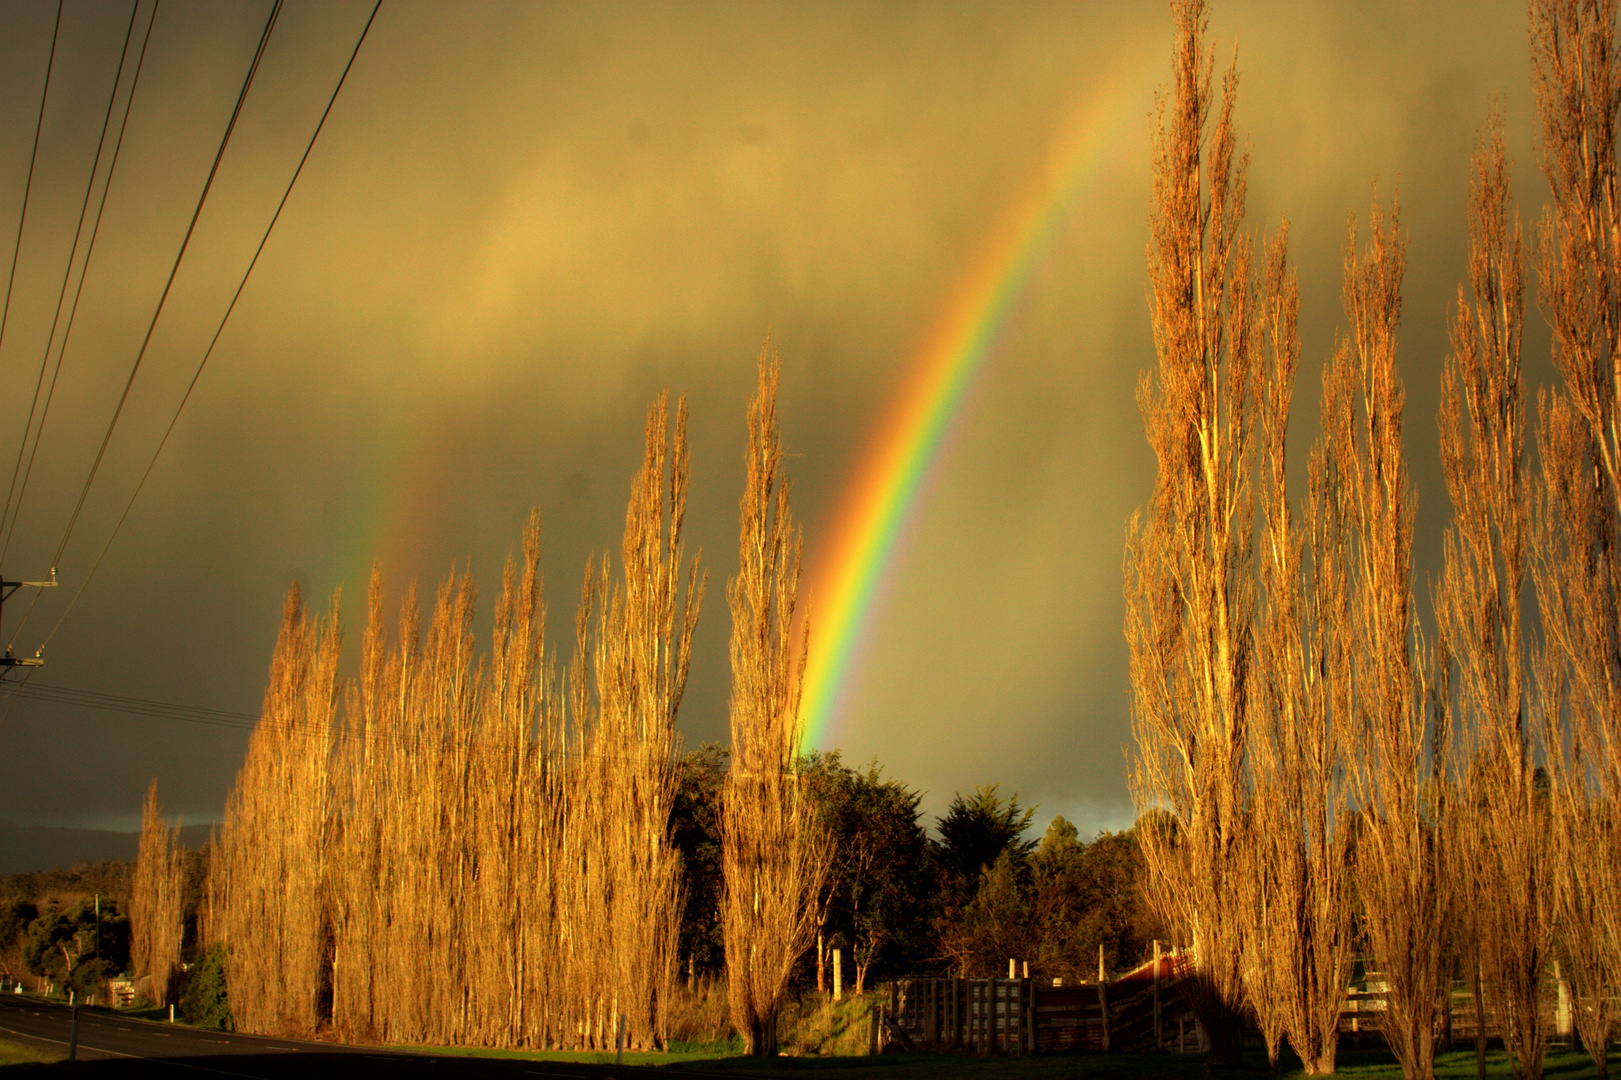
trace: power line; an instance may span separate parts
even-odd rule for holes
[[[3,308],[0,312],[0,344],[3,344],[4,333],[9,317],[9,308],[20,252],[20,248],[31,192],[31,188],[50,85],[63,8],[63,0],[59,0],[35,133],[14,249]]]
[[[40,435],[44,425],[59,377],[61,364],[74,326],[79,302],[90,263],[94,254],[99,233],[99,228],[114,176],[140,76],[144,68],[144,61],[158,10],[159,0],[154,1],[136,66],[108,173],[98,205],[97,215],[92,229],[86,257],[58,354],[58,361],[47,396],[45,414],[41,417]],[[14,645],[22,627],[26,624],[38,602],[39,594],[35,592],[7,646],[8,650]],[[34,455],[31,454],[24,480],[25,487],[33,467]],[[40,436],[36,435],[35,450],[36,455]],[[9,533],[5,542],[8,549],[10,540]],[[0,713],[0,720],[4,720],[4,715]]]
[[[129,22],[97,146],[67,263],[29,412],[4,507],[0,514],[0,532],[4,533],[4,543],[0,545],[0,565],[4,565],[34,462],[56,384],[72,321],[71,313],[58,355],[56,371],[53,375],[43,411],[39,410],[40,395],[49,363],[51,350],[61,318],[72,269],[84,231],[89,205],[117,98],[138,12],[140,0],[133,0]],[[117,159],[116,147],[110,164],[101,202],[81,270],[79,288],[75,293],[73,309],[76,313],[78,297],[82,289],[101,216]],[[39,414],[39,427],[34,437],[34,452],[27,455],[28,467],[23,471],[23,462],[37,410]],[[131,103],[140,69],[138,65],[128,98]],[[126,124],[129,112],[127,101],[124,116]],[[121,146],[123,128],[121,124],[119,141]],[[22,489],[18,490],[19,476],[22,481]],[[13,512],[13,495],[17,506]],[[143,42],[142,55],[144,60],[145,47]]]
[[[140,368],[207,199],[261,61],[284,0],[275,0],[196,206],[130,373],[52,561],[52,566],[60,566],[61,558],[81,512]]]
[[[278,204],[187,388],[149,462],[106,542],[60,617],[41,643],[41,650],[51,641],[76,604],[101,564],[148,479],[219,340],[227,321],[233,312],[304,167],[344,84],[383,0],[377,0],[366,23]]]
[[[30,686],[26,678],[21,682],[0,684],[0,699],[10,708],[15,699],[42,701],[90,710],[249,732],[263,726],[293,733],[322,735],[338,741],[381,742],[401,747],[418,748],[436,740],[436,734],[426,728],[416,731],[365,732],[357,729],[352,719],[326,725],[286,719],[273,721],[258,714],[185,705],[177,703],[55,686]],[[631,755],[534,748],[543,759],[565,762],[585,759],[635,763],[659,760],[675,763],[678,759],[652,754]]]
[[[120,695],[109,694],[57,686],[31,686],[20,683],[8,684],[10,697],[53,702],[91,709],[191,722],[250,728],[258,721],[258,715],[250,713],[215,709]]]

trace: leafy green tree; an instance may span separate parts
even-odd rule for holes
[[[217,943],[208,948],[184,976],[180,994],[179,1011],[186,1022],[208,1029],[226,1031],[233,1030],[228,995],[225,946]]]
[[[35,903],[22,899],[10,899],[0,904],[0,973],[10,979],[16,979],[25,969],[23,959],[23,946],[28,926],[39,916]]]
[[[945,815],[937,820],[937,829],[941,837],[940,858],[945,871],[974,889],[982,871],[992,866],[1004,851],[1010,851],[1015,862],[1021,862],[1036,846],[1036,841],[1023,840],[1023,834],[1034,818],[1034,808],[1020,810],[1016,794],[1003,801],[997,793],[998,784],[978,787],[972,796],[965,797],[959,793],[953,799]]]
[[[953,971],[972,977],[1004,976],[1009,958],[1030,963],[1031,975],[1043,979],[1058,977],[1069,983],[1096,978],[1100,946],[1107,973],[1116,973],[1140,960],[1161,933],[1141,897],[1143,867],[1140,846],[1132,832],[1100,834],[1090,845],[1081,841],[1073,824],[1056,816],[1032,853],[1024,842],[1007,845],[971,885],[953,892],[936,923],[939,953]]]
[[[18,942],[29,926],[40,915],[34,903],[19,899],[12,899],[0,905],[0,948],[4,948]]]
[[[1038,939],[1031,960],[1044,977],[1063,977],[1066,981],[1095,978],[1101,946],[1106,973],[1114,973],[1137,963],[1151,948],[1152,938],[1162,935],[1144,903],[1141,888],[1143,865],[1140,846],[1133,832],[1102,833],[1090,844],[1081,843],[1072,824],[1056,816],[1032,858],[1031,923]]]
[[[847,947],[858,993],[869,979],[913,973],[928,951],[929,917],[934,907],[931,845],[919,818],[920,793],[898,780],[886,778],[876,761],[858,769],[844,765],[839,752],[810,754],[803,770],[832,838],[833,860],[822,897],[821,935],[825,947]]]
[[[119,913],[111,901],[103,899],[98,917],[94,899],[86,897],[69,909],[48,909],[30,923],[24,935],[23,960],[27,971],[49,978],[63,988],[84,992],[99,990],[109,976],[127,967],[129,960],[129,927],[127,917]]]
[[[730,751],[721,744],[707,743],[687,754],[678,763],[678,786],[672,809],[672,842],[682,856],[685,896],[680,928],[679,956],[689,963],[694,974],[716,974],[724,969],[724,944],[720,911],[723,881],[721,855],[721,796]]]
[[[980,978],[1006,976],[1008,959],[1029,959],[1038,946],[1038,935],[1030,920],[1031,881],[1025,852],[1012,845],[1002,848],[991,865],[981,870],[965,903],[949,904],[937,922],[939,952],[959,977]]]

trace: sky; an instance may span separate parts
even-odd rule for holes
[[[289,1],[278,18],[161,313],[152,320],[271,8],[268,2],[162,4],[157,12],[90,260],[69,256],[131,15],[125,0],[65,0],[53,58],[56,3],[5,1],[0,11],[0,271],[13,275],[0,356],[0,478],[34,454],[0,557],[6,581],[45,579],[61,546],[56,590],[18,590],[0,613],[0,634],[24,657],[50,639],[29,684],[250,715],[259,707],[284,591],[295,582],[317,608],[341,586],[352,665],[369,567],[381,564],[391,614],[408,580],[429,591],[455,566],[481,583],[480,635],[529,508],[541,507],[551,655],[565,665],[586,558],[617,547],[646,408],[663,391],[688,398],[692,473],[685,541],[710,574],[679,726],[687,747],[727,737],[726,579],[735,571],[747,400],[767,335],[784,364],[778,414],[804,547],[814,649],[850,644],[811,739],[919,789],[927,816],[985,783],[1092,833],[1129,826],[1130,702],[1121,592],[1125,524],[1154,482],[1133,387],[1153,361],[1145,272],[1154,92],[1170,78],[1169,6],[1151,3],[552,3],[447,5],[385,0],[263,252],[144,486],[134,495],[370,15],[371,3]],[[1469,158],[1490,108],[1502,109],[1522,215],[1541,215],[1523,2],[1236,3],[1212,8],[1210,41],[1241,73],[1236,126],[1250,153],[1249,224],[1270,231],[1286,216],[1300,279],[1302,353],[1290,442],[1300,465],[1314,434],[1320,364],[1334,349],[1347,219],[1396,193],[1410,244],[1398,360],[1408,390],[1405,438],[1419,498],[1418,591],[1436,573],[1447,514],[1434,425],[1447,318],[1464,273]],[[134,829],[148,781],[186,822],[217,821],[248,740],[244,729],[16,696],[0,701],[0,818],[22,824]],[[973,330],[954,392],[934,398],[934,440],[913,440],[915,484],[896,510],[869,607],[816,624],[817,599],[835,596],[855,506],[926,372]],[[142,0],[88,207],[95,214],[151,4]],[[1528,319],[1527,378],[1547,384],[1546,329]],[[41,372],[59,371],[43,429],[28,422]],[[127,382],[130,389],[92,484],[84,484]],[[50,335],[65,272],[75,321]]]

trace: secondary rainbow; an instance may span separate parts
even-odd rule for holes
[[[858,467],[811,575],[812,631],[801,705],[804,724],[802,746],[830,749],[884,582],[895,564],[902,539],[925,494],[970,389],[992,355],[1009,318],[1067,220],[1073,204],[1097,169],[1117,150],[1130,119],[1143,120],[1142,79],[1118,78],[1104,81],[1108,88],[1092,98],[1061,132],[1043,170],[1014,201],[955,288],[915,354],[905,384],[895,396]]]

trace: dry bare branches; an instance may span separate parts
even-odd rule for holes
[[[1138,401],[1159,467],[1152,502],[1132,520],[1126,559],[1127,637],[1130,646],[1135,747],[1130,784],[1140,812],[1165,811],[1167,827],[1144,829],[1143,846],[1153,895],[1167,920],[1196,949],[1195,1008],[1212,1041],[1215,1062],[1235,1059],[1237,1018],[1242,1003],[1239,930],[1244,902],[1239,871],[1244,812],[1247,697],[1253,692],[1255,593],[1252,550],[1254,437],[1259,360],[1253,251],[1242,228],[1246,161],[1236,159],[1232,118],[1237,82],[1236,68],[1227,69],[1218,106],[1212,91],[1214,57],[1205,50],[1206,18],[1201,0],[1174,3],[1177,32],[1171,91],[1160,97],[1153,146],[1153,192],[1149,265],[1157,368],[1139,382]]]
[[[1540,1080],[1548,1033],[1539,999],[1553,935],[1553,876],[1546,800],[1535,791],[1535,749],[1525,685],[1521,604],[1525,580],[1527,493],[1523,482],[1524,426],[1520,382],[1524,263],[1518,217],[1511,219],[1509,175],[1501,117],[1492,117],[1475,156],[1469,213],[1470,295],[1460,287],[1438,421],[1444,474],[1455,512],[1445,540],[1445,571],[1435,599],[1456,673],[1449,707],[1458,710],[1452,728],[1458,740],[1459,790],[1448,815],[1462,939],[1497,1014],[1498,1028],[1523,1080]]]
[[[674,780],[674,729],[701,592],[695,561],[683,581],[680,536],[686,486],[685,407],[671,439],[662,398],[649,412],[645,458],[627,511],[622,583],[589,567],[567,715],[545,652],[538,513],[524,528],[522,558],[506,565],[489,655],[477,657],[473,639],[474,590],[467,576],[443,581],[424,635],[413,586],[402,605],[395,643],[386,642],[380,579],[373,573],[358,676],[346,690],[339,724],[337,608],[325,623],[308,618],[296,589],[288,597],[263,715],[230,798],[220,844],[222,880],[210,883],[211,930],[228,943],[233,1014],[242,1030],[310,1033],[329,1023],[345,1036],[394,1042],[601,1049],[614,1045],[622,1015],[633,1047],[658,1043],[672,984],[681,867],[668,832]]]
[[[734,1027],[744,1036],[746,1054],[769,1055],[776,1051],[775,1021],[793,964],[809,945],[816,923],[816,904],[829,857],[827,836],[810,803],[797,769],[800,732],[799,700],[806,655],[806,634],[794,632],[800,566],[801,534],[790,513],[787,477],[783,473],[774,409],[781,363],[766,343],[760,354],[757,390],[748,410],[749,442],[744,495],[741,502],[739,572],[727,588],[732,620],[731,764],[725,780],[723,811],[724,924],[730,1011]]]
[[[1429,1080],[1433,1076],[1434,1032],[1444,983],[1443,934],[1446,888],[1438,826],[1448,741],[1443,710],[1433,709],[1423,643],[1413,610],[1412,535],[1415,504],[1401,445],[1404,392],[1394,363],[1405,249],[1394,202],[1387,218],[1375,202],[1367,248],[1358,252],[1355,221],[1348,227],[1343,298],[1351,329],[1332,362],[1342,390],[1325,416],[1345,496],[1350,539],[1351,687],[1361,753],[1353,771],[1361,820],[1356,855],[1366,929],[1388,987],[1383,1032],[1409,1080]]]
[[[138,853],[131,882],[130,919],[131,930],[130,949],[131,967],[137,979],[145,978],[148,999],[159,1005],[172,1001],[173,982],[180,968],[183,931],[183,879],[177,826],[173,833],[166,827],[158,800],[156,778],[150,784],[143,806]]]
[[[1607,1044],[1615,1029],[1614,995],[1621,982],[1621,738],[1621,425],[1621,198],[1617,191],[1616,131],[1621,105],[1621,62],[1614,0],[1538,0],[1530,5],[1533,82],[1541,127],[1539,158],[1553,195],[1539,226],[1539,305],[1552,327],[1552,359],[1562,386],[1539,397],[1537,436],[1542,481],[1532,508],[1531,564],[1542,629],[1535,665],[1537,706],[1547,728],[1558,733],[1547,749],[1559,875],[1556,896],[1562,927],[1559,947],[1576,996],[1576,1026],[1603,1076]]]
[[[263,1032],[310,1032],[315,1029],[329,961],[324,945],[327,857],[331,828],[329,769],[336,716],[336,669],[340,646],[335,610],[325,623],[308,615],[296,585],[287,594],[260,721],[226,805],[220,857],[225,861],[226,896],[224,938],[228,944],[228,971],[233,1019],[241,1030]]]
[[[1299,348],[1296,327],[1299,291],[1287,261],[1287,230],[1268,248],[1261,321],[1264,350],[1261,403],[1263,477],[1261,499],[1264,525],[1259,566],[1261,604],[1256,627],[1258,672],[1249,725],[1251,799],[1245,937],[1245,988],[1275,1064],[1278,1039],[1285,1033],[1310,1074],[1333,1073],[1352,939],[1344,761],[1348,732],[1346,546],[1342,492],[1330,446],[1320,442],[1310,457],[1308,499],[1303,523],[1291,515],[1286,482],[1286,435]]]

